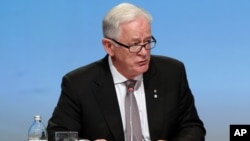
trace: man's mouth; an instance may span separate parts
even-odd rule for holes
[[[145,65],[149,62],[146,60],[142,60],[144,61],[140,61],[137,63],[141,66]]]

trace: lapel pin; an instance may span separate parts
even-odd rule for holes
[[[153,90],[154,94],[154,98],[158,98],[157,91],[156,89]]]
[[[154,93],[157,93],[157,91],[158,90],[154,89]]]
[[[156,94],[154,94],[154,98],[157,98],[159,96]]]

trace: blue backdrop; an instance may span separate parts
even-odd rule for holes
[[[43,115],[43,120],[46,125],[57,102],[60,92],[60,85],[62,76],[69,71],[103,57],[105,53],[101,43],[102,35],[101,26],[102,18],[109,9],[122,1],[91,1],[77,0],[73,1],[59,0],[0,0],[0,97],[0,126],[0,140],[27,140],[27,132],[35,114]],[[157,40],[157,47],[152,50],[152,54],[159,54],[169,56],[183,61],[186,67],[189,82],[195,98],[198,111],[205,124],[207,131],[206,141],[229,141],[229,124],[250,124],[250,83],[250,54],[250,0],[220,0],[198,1],[194,0],[162,1],[149,1],[131,0],[127,1],[145,8],[153,15],[153,34]]]

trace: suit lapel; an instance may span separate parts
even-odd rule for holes
[[[104,117],[109,128],[115,139],[116,140],[123,141],[124,139],[123,127],[122,122],[120,111],[115,89],[114,84],[110,70],[108,65],[107,56],[103,61],[102,59],[101,65],[104,65],[105,71],[101,71],[97,80],[96,81],[96,86],[94,89],[94,94],[98,103],[100,108],[103,112]]]
[[[152,59],[151,60],[149,69],[144,75],[144,85],[146,100],[146,104],[148,120],[150,134],[151,140],[156,140],[160,138],[158,137],[161,137],[164,124],[163,122],[164,120],[163,109],[162,104],[163,106],[162,102],[164,102],[162,99],[162,94],[161,92],[162,88],[162,84],[157,81],[161,80],[158,78],[157,71],[155,68],[155,65]]]

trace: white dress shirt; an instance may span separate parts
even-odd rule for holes
[[[144,87],[143,80],[143,75],[140,75],[136,77],[133,79],[138,81],[137,82],[135,86],[134,93],[137,103],[139,111],[141,126],[143,137],[145,141],[150,141],[150,138],[148,124],[147,115],[146,104]],[[126,126],[125,113],[125,99],[126,91],[126,86],[124,82],[128,80],[128,79],[123,76],[123,75],[119,73],[113,64],[110,55],[109,58],[109,64],[110,68],[113,78],[117,96],[120,110],[122,118],[123,127],[124,133],[125,131]]]

